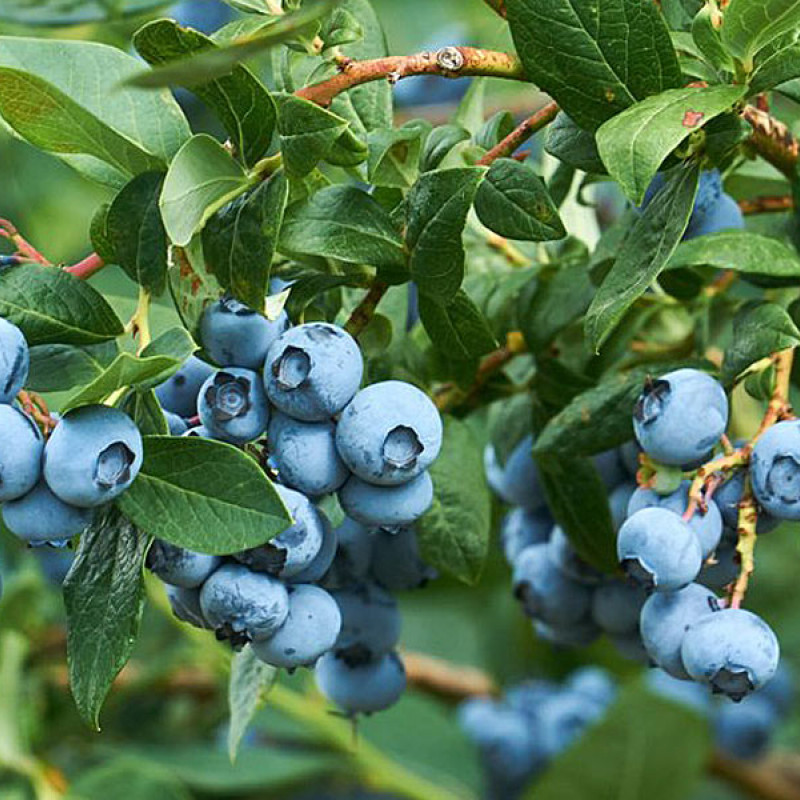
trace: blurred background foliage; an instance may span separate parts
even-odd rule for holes
[[[59,586],[72,558],[68,551],[22,549],[17,539],[2,535],[2,572],[5,588],[0,607],[0,799],[61,797],[60,786],[74,800],[186,800],[190,798],[281,798],[366,797],[342,769],[342,758],[326,750],[308,731],[267,703],[245,740],[236,764],[229,763],[226,741],[227,701],[224,680],[219,676],[220,646],[173,620],[157,581],[148,581],[149,601],[134,657],[104,709],[102,733],[91,732],[80,722],[66,686],[64,615]],[[622,659],[605,639],[585,651],[557,651],[535,638],[510,593],[508,570],[495,546],[479,586],[471,589],[444,578],[402,600],[404,627],[402,647],[487,671],[501,686],[533,675],[558,678],[582,663],[600,663],[622,679],[642,669]],[[0,216],[12,220],[23,234],[55,262],[74,262],[89,252],[89,222],[98,205],[111,197],[107,190],[87,182],[58,161],[0,131]],[[411,690],[395,708],[359,723],[359,742],[372,742],[419,773],[444,784],[480,791],[481,779],[475,752],[457,727],[452,706]],[[460,43],[503,49],[510,47],[505,25],[482,3],[463,0],[374,0],[394,54]],[[758,547],[758,570],[747,603],[776,629],[787,661],[800,676],[800,615],[796,612],[800,538],[786,525]],[[92,39],[128,49],[131,33],[151,16],[170,15],[214,29],[228,9],[213,0],[194,0],[149,16],[51,30],[0,22],[0,33]],[[438,123],[448,118],[464,89],[463,83],[416,77],[398,86],[399,119],[424,116]],[[729,189],[736,194],[780,194],[788,188],[783,178],[762,165],[741,169]],[[508,108],[519,113],[536,105],[534,89],[489,83],[487,112]],[[134,306],[136,287],[118,270],[107,270],[94,279],[126,319]],[[795,713],[779,732],[778,748],[800,749],[800,714]],[[733,790],[709,778],[696,788],[695,798],[736,798]],[[752,428],[759,410],[743,395],[735,425],[744,430]],[[180,95],[197,130],[215,129],[192,98]],[[156,309],[156,327],[166,327],[173,317],[167,304]],[[606,214],[619,206],[614,193],[601,194]],[[770,226],[786,226],[786,215],[763,215]],[[269,85],[269,58],[257,65]],[[288,683],[303,686],[309,676],[297,673]]]

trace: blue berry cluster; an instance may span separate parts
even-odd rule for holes
[[[701,172],[698,189],[693,210],[683,238],[687,240],[729,229],[743,229],[745,225],[743,215],[736,201],[723,190],[722,177],[718,169]],[[644,209],[663,186],[666,180],[663,173],[658,173],[647,189],[640,211]]]
[[[116,499],[132,484],[140,469],[143,456],[142,438],[134,422],[123,411],[100,405],[89,405],[71,411],[60,418],[46,442],[36,422],[19,406],[16,398],[27,380],[30,362],[29,347],[21,331],[9,321],[0,318],[0,478],[0,500],[3,522],[10,531],[29,544],[63,546],[91,524],[95,508]]]
[[[219,367],[215,369],[195,357],[156,391],[176,434],[218,439],[239,446],[263,441],[277,491],[289,511],[293,525],[265,544],[221,560],[156,541],[148,556],[148,566],[166,583],[173,610],[181,620],[212,631],[238,648],[250,642],[255,655],[268,664],[289,669],[314,666],[317,683],[322,693],[347,714],[368,713],[393,705],[405,689],[405,670],[395,650],[400,635],[400,616],[392,591],[416,588],[435,576],[420,558],[414,523],[432,503],[433,487],[428,470],[442,447],[442,424],[436,407],[422,391],[402,381],[388,381],[361,388],[364,362],[357,342],[340,326],[318,322],[291,326],[285,314],[271,321],[227,296],[207,308],[199,325],[203,350]],[[335,530],[317,504],[335,492],[345,517]],[[187,429],[186,419],[196,407],[199,424]]]
[[[527,784],[544,770],[550,762],[574,743],[588,727],[601,719],[617,694],[615,682],[606,671],[598,667],[585,667],[575,671],[563,684],[542,680],[530,680],[510,688],[502,698],[474,697],[461,704],[458,714],[461,728],[478,748],[487,784],[487,797],[510,800],[521,796]]]

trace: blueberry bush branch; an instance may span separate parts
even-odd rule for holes
[[[479,160],[478,164],[488,166],[499,158],[511,156],[520,146],[552,121],[558,113],[560,107],[554,102],[550,102],[523,121],[509,134]]]

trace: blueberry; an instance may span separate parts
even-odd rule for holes
[[[514,566],[513,583],[515,596],[522,602],[527,614],[548,624],[558,627],[567,627],[578,623],[589,614],[591,593],[588,587],[569,578],[557,568],[550,557],[547,544],[538,544],[525,548],[519,555]]]
[[[778,721],[773,707],[761,695],[747,696],[738,704],[725,703],[716,710],[714,724],[716,745],[722,751],[732,757],[745,760],[757,759],[765,753],[768,748]]]
[[[9,405],[0,405],[0,478],[0,503],[21,497],[32,489],[39,480],[42,469],[42,455],[44,447],[44,440],[36,424],[24,413]]]
[[[330,652],[320,658],[315,667],[315,675],[317,686],[323,695],[348,715],[363,713],[367,714],[383,710],[395,704],[404,692],[406,685],[406,676],[404,667],[398,655],[393,652],[375,660],[364,663],[354,664]]]
[[[684,480],[676,491],[668,495],[661,495],[651,489],[637,489],[631,497],[628,507],[628,514],[632,515],[644,508],[661,508],[666,509],[680,516],[684,514],[689,504],[689,490],[692,483],[688,480]],[[706,511],[697,509],[688,524],[697,537],[700,543],[704,560],[714,552],[721,539],[723,527],[722,517],[719,509],[714,500],[709,500]]]
[[[200,337],[204,350],[215,363],[222,367],[238,367],[253,370],[262,370],[268,350],[280,335],[285,332],[289,324],[288,318],[284,311],[275,322],[269,320],[249,307],[230,296],[226,296],[206,307],[200,322]]]
[[[219,557],[190,551],[160,540],[155,540],[148,551],[146,562],[147,567],[165,583],[184,588],[197,588],[217,569],[221,562]]]
[[[607,489],[611,491],[626,479],[627,475],[623,464],[622,464],[618,450],[615,449],[602,452],[593,457],[592,461]]]
[[[637,484],[633,481],[625,481],[616,487],[609,496],[609,504],[614,530],[618,531],[628,515],[628,505],[632,496],[637,489]]]
[[[576,670],[570,675],[565,688],[579,695],[585,695],[590,702],[597,703],[604,707],[609,706],[614,700],[616,696],[616,686],[613,679],[607,671],[599,667],[593,666],[585,666]]]
[[[735,541],[722,541],[713,556],[714,563],[705,563],[696,581],[712,590],[721,590],[737,579],[740,571],[740,566]]]
[[[497,705],[487,717],[486,723],[473,739],[479,747],[482,763],[493,778],[500,778],[504,784],[520,785],[545,766],[546,757],[535,731],[531,729],[526,717],[513,709]]]
[[[794,676],[785,663],[781,661],[774,676],[759,692],[758,696],[771,704],[776,714],[782,718],[788,716],[791,711],[795,695]]]
[[[198,628],[211,630],[215,627],[206,620],[201,608],[200,588],[186,588],[165,584],[168,599],[173,613],[175,617]]]
[[[311,423],[299,421],[278,412],[273,416],[268,429],[269,447],[282,483],[309,496],[314,497],[337,491],[350,475],[336,448],[336,425],[331,421]]]
[[[710,698],[706,690],[700,684],[690,681],[674,678],[660,668],[657,667],[648,671],[646,679],[647,687],[651,692],[676,703],[690,708],[704,715],[710,712]]]
[[[602,632],[588,614],[570,625],[556,625],[537,620],[533,620],[533,627],[537,636],[555,647],[566,648],[586,648],[599,638]]]
[[[533,437],[529,434],[514,449],[507,459],[503,472],[502,496],[511,504],[534,510],[542,508],[545,504],[545,499],[539,478],[538,469],[532,455]]]
[[[701,228],[715,214],[723,196],[722,177],[718,169],[701,171],[698,188],[688,228],[684,238],[692,238],[690,231]],[[646,208],[658,191],[665,185],[666,179],[664,173],[657,173],[646,191],[640,210]]]
[[[522,508],[514,508],[506,514],[502,521],[500,533],[503,550],[508,563],[512,565],[518,555],[524,548],[533,544],[547,542],[554,526],[552,518],[547,510],[533,512]]]
[[[640,632],[644,646],[652,660],[666,672],[674,677],[685,680],[690,678],[683,664],[681,657],[681,648],[685,634],[689,627],[718,608],[718,601],[715,594],[697,583],[692,583],[679,591],[655,593],[649,597],[642,608],[640,622]]]
[[[0,317],[0,404],[10,404],[22,389],[28,376],[30,362],[29,349],[25,338],[18,326]]]
[[[289,578],[288,582],[293,584],[314,583],[321,581],[333,564],[337,550],[337,535],[324,513],[318,509],[318,513],[323,526],[323,534],[322,543],[317,554],[313,559],[303,570]]]
[[[635,479],[640,466],[639,459],[641,450],[636,440],[631,440],[619,448],[619,455],[620,461],[631,479]]]
[[[397,486],[376,486],[367,483],[355,476],[350,477],[338,493],[339,501],[346,514],[358,521],[370,526],[397,526],[411,524],[424,514],[430,507],[433,501],[433,485],[432,480],[426,471],[407,483]]]
[[[141,467],[143,456],[142,437],[133,421],[122,411],[100,405],[80,407],[67,413],[57,425],[46,444],[44,452],[44,477],[51,490],[65,503],[83,507],[93,507],[109,502],[123,493],[133,482]]]
[[[198,411],[202,425],[210,432],[213,438],[239,445],[255,440],[266,431],[269,420],[269,407],[260,377],[256,372],[247,369],[227,368],[218,371],[208,378],[201,388],[198,400]]]
[[[484,470],[488,485],[494,494],[504,502],[510,505],[513,505],[512,501],[505,495],[503,466],[499,463],[495,449],[491,444],[487,444],[484,449],[483,458]]]
[[[561,690],[557,684],[551,681],[533,679],[521,682],[508,689],[505,695],[505,700],[509,707],[518,711],[528,718],[529,724],[534,726],[538,723],[544,702],[558,694]],[[481,724],[480,713],[474,713],[472,721],[476,727]],[[493,703],[487,698],[480,698],[488,702]]]
[[[52,492],[42,479],[32,490],[22,497],[6,503],[2,506],[3,521],[8,529],[19,538],[31,545],[51,544],[57,546],[62,546],[75,536],[83,532],[92,523],[93,513],[91,509],[72,506],[64,502]]]
[[[701,236],[718,232],[723,230],[744,229],[745,223],[743,214],[737,202],[727,193],[723,193],[714,208],[701,218],[693,216],[683,238],[689,240]]]
[[[640,635],[637,633],[621,635],[610,635],[610,640],[619,654],[626,660],[638,662],[642,664],[649,664],[650,660],[649,655],[644,647]]]
[[[267,355],[264,373],[264,381],[268,398],[281,411],[292,417],[305,421],[324,421],[341,412],[353,398],[360,385],[363,372],[363,360],[357,342],[342,328],[326,323],[309,323],[289,329],[274,342]]]
[[[334,591],[332,594],[340,610],[342,620],[341,631],[335,645],[335,651],[353,663],[359,663],[385,655],[395,647],[399,639],[401,626],[401,617],[395,600],[389,593],[376,584],[362,584],[353,588]]]
[[[233,9],[218,0],[207,0],[199,3],[192,0],[184,0],[174,5],[170,11],[170,15],[182,26],[189,27],[210,35],[234,18]]]
[[[767,684],[777,670],[780,654],[778,640],[771,628],[757,615],[742,609],[723,609],[700,619],[691,626],[684,637],[681,653],[685,669],[693,679],[710,684],[715,693],[722,693],[737,701]]]
[[[266,639],[275,634],[288,616],[289,604],[287,590],[281,582],[261,573],[253,572],[244,566],[230,563],[222,566],[205,581],[200,592],[200,602],[203,616],[222,638],[229,638],[236,647],[252,640]]]
[[[727,481],[716,489],[713,498],[721,512],[725,526],[735,531],[738,527],[739,505],[743,493],[746,474],[745,470],[736,470]],[[758,516],[757,533],[762,535],[773,530],[780,524],[780,520],[760,509]]]
[[[341,525],[336,529],[337,547],[335,557],[330,569],[324,578],[323,582],[326,588],[344,588],[366,580],[371,566],[374,540],[370,529],[346,516]]]
[[[340,632],[341,618],[339,607],[328,592],[315,586],[307,585],[296,585],[289,588],[289,610],[286,620],[277,632],[269,638],[252,644],[254,654],[261,660],[274,666],[290,669],[303,666],[311,666],[326,652],[332,648]]]
[[[647,588],[659,591],[672,591],[681,588],[694,580],[702,567],[702,551],[698,538],[688,524],[678,515],[664,508],[644,508],[628,518],[619,531],[617,542],[617,554],[623,568],[629,577]]]
[[[155,388],[155,392],[163,409],[186,418],[193,417],[197,412],[197,402],[199,391],[203,384],[214,372],[214,368],[195,356],[190,356],[177,372],[168,379]]]
[[[436,407],[426,394],[409,383],[393,380],[374,384],[359,391],[344,410],[336,428],[336,444],[342,458],[353,473],[367,482],[379,485],[397,485],[407,482],[428,468],[438,456],[442,443],[443,428],[440,415]]]
[[[770,514],[779,519],[800,520],[800,420],[779,422],[770,428],[757,440],[752,453],[750,468],[750,475],[754,494],[761,506]]]
[[[585,695],[569,691],[562,691],[557,695],[545,701],[542,709],[539,735],[542,746],[549,760],[555,758],[571,746],[591,724],[603,716],[604,706],[600,703],[588,701]]]
[[[209,430],[203,425],[198,425],[190,428],[181,435],[191,437],[197,437],[209,439],[213,439],[214,438]]]
[[[643,587],[625,581],[610,579],[596,588],[592,597],[592,616],[594,620],[604,632],[615,635],[629,635],[637,633],[639,629],[639,615],[647,596]]]
[[[698,370],[685,368],[674,371],[648,383],[636,404],[634,412],[634,427],[637,438],[644,451],[655,460],[666,464],[679,466],[694,463],[706,457],[725,431],[728,420],[728,401],[722,386],[710,376]]]
[[[563,530],[560,526],[554,526],[548,544],[548,554],[555,566],[568,577],[575,581],[588,585],[596,585],[603,580],[603,575],[597,570],[582,559],[577,554]]]
[[[412,527],[403,527],[390,533],[383,529],[378,529],[372,534],[373,544],[372,575],[377,582],[391,591],[411,590],[423,586],[429,581],[437,577],[436,571],[425,563],[420,556],[416,532]]]
[[[164,411],[164,416],[168,426],[169,434],[173,436],[181,436],[188,432],[189,428],[185,420],[180,416],[169,411]]]
[[[281,578],[290,578],[306,569],[313,561],[321,549],[325,536],[324,523],[321,513],[305,495],[277,484],[274,488],[286,506],[293,521],[291,526],[261,546],[236,554],[235,558],[253,569],[266,572]]]

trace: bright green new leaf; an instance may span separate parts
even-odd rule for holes
[[[760,50],[783,34],[792,31],[800,24],[800,0],[732,0],[725,10],[721,32],[722,40],[728,51],[747,67],[752,65],[753,58]]]

